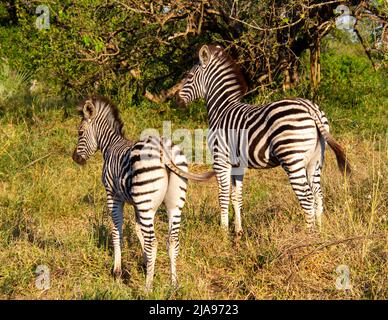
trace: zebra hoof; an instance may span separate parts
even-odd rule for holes
[[[236,245],[238,245],[240,241],[243,234],[243,230],[241,229],[242,230],[235,231],[234,237],[234,241]]]
[[[151,283],[152,284],[147,283],[145,286],[144,291],[147,295],[151,294],[153,291],[153,284]]]
[[[240,248],[240,241],[243,234],[243,230],[238,230],[240,231],[235,231],[234,238],[234,244],[237,249]]]
[[[224,224],[220,224],[222,225],[220,226],[223,233],[227,234],[229,231],[229,226]]]
[[[147,269],[147,260],[145,259],[143,259],[141,263],[141,267],[145,272]]]
[[[120,269],[117,269],[113,270],[113,275],[116,281],[119,282],[121,281],[122,273],[121,267]]]
[[[241,229],[237,231],[235,231],[235,237],[240,239],[244,233],[242,229]]]
[[[318,231],[319,231],[316,226],[315,224],[309,224],[306,226],[306,230],[309,235],[315,235],[319,233]]]
[[[176,291],[179,289],[179,284],[177,280],[175,279],[176,280],[172,280],[171,282],[171,286],[175,292]]]

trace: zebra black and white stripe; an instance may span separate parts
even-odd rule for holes
[[[85,164],[87,159],[97,151],[101,150],[104,160],[102,179],[107,195],[107,206],[112,216],[114,226],[112,231],[114,251],[114,275],[119,278],[121,274],[121,251],[123,216],[123,207],[125,202],[132,204],[135,210],[136,218],[135,230],[141,244],[144,262],[146,266],[146,289],[151,291],[157,250],[157,242],[154,229],[154,218],[156,211],[163,201],[167,210],[169,225],[167,248],[171,265],[171,280],[173,285],[177,284],[176,261],[179,249],[179,233],[182,209],[185,203],[187,184],[187,179],[191,179],[203,181],[209,179],[213,174],[212,172],[201,175],[192,174],[188,172],[186,157],[182,153],[178,146],[172,144],[171,140],[151,136],[143,140],[134,143],[126,139],[123,134],[123,124],[119,116],[118,109],[104,97],[94,97],[86,99],[80,103],[78,109],[82,116],[78,132],[78,142],[73,154],[73,160],[79,164]]]
[[[231,185],[232,189],[232,202],[235,214],[235,232],[240,235],[242,231],[240,214],[242,205],[242,187],[245,168],[270,168],[281,165],[288,175],[292,187],[304,211],[307,226],[321,225],[321,217],[323,209],[323,198],[320,183],[321,169],[324,161],[325,141],[334,150],[340,170],[350,172],[350,168],[342,148],[329,133],[329,127],[327,119],[317,105],[308,100],[299,98],[281,100],[259,107],[243,103],[240,98],[246,93],[246,84],[238,67],[221,46],[203,45],[199,52],[199,63],[188,72],[177,95],[178,102],[185,104],[200,98],[205,98],[206,102],[209,126],[208,143],[213,156],[214,167],[219,187],[219,201],[221,209],[221,227],[228,229],[228,211]]]

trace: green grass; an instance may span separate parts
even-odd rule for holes
[[[325,197],[325,214],[323,230],[318,236],[305,233],[302,213],[285,175],[281,169],[248,172],[245,183],[243,221],[245,234],[237,245],[232,236],[223,237],[219,225],[219,211],[216,197],[217,187],[214,181],[208,184],[190,183],[188,200],[183,212],[180,254],[178,260],[180,287],[176,292],[169,286],[169,263],[165,248],[167,220],[164,210],[160,210],[156,224],[159,246],[156,269],[154,292],[148,296],[143,292],[144,274],[139,243],[134,233],[134,217],[132,208],[126,206],[125,213],[123,260],[124,275],[121,283],[115,282],[111,274],[113,260],[110,239],[111,222],[106,210],[104,189],[100,181],[102,162],[101,155],[96,155],[84,168],[72,163],[71,155],[76,143],[76,132],[79,119],[75,114],[64,118],[64,108],[37,110],[28,120],[12,122],[9,118],[1,122],[0,137],[2,143],[0,160],[0,296],[5,299],[130,299],[147,298],[156,299],[295,299],[299,298],[350,299],[386,299],[387,293],[384,284],[386,276],[386,205],[384,194],[387,157],[385,143],[365,139],[353,133],[337,134],[338,138],[347,149],[355,170],[354,176],[345,182],[337,171],[333,155],[328,151],[323,178]],[[126,109],[122,114],[128,136],[136,138],[145,127],[161,128],[163,119],[180,112],[165,105],[165,114],[161,116],[152,106]],[[348,293],[335,289],[336,267],[342,264],[348,264],[353,287]],[[51,274],[51,288],[43,292],[35,287],[35,268],[41,264],[49,266]],[[193,119],[188,127],[194,128],[198,125]],[[195,170],[206,170],[204,166],[196,166]],[[350,238],[340,243],[331,242]],[[176,128],[180,122],[176,119]]]
[[[84,167],[77,166],[70,157],[76,144],[79,119],[74,110],[75,104],[28,94],[4,100],[0,107],[0,299],[308,299],[387,299],[387,194],[387,123],[383,73],[368,74],[363,83],[352,70],[354,90],[346,91],[350,84],[336,73],[327,72],[316,98],[330,120],[333,134],[346,149],[354,169],[354,176],[344,179],[337,170],[333,153],[327,150],[322,184],[325,197],[325,211],[322,231],[318,234],[306,233],[302,211],[282,169],[248,171],[244,184],[243,226],[245,233],[237,244],[231,233],[223,235],[219,227],[220,217],[216,183],[190,183],[186,205],[183,211],[180,254],[178,258],[179,290],[173,290],[169,283],[169,262],[165,247],[168,224],[165,211],[162,207],[156,219],[156,227],[159,244],[153,293],[147,295],[143,290],[145,277],[139,243],[134,232],[134,211],[126,205],[123,256],[123,280],[117,283],[112,276],[113,256],[111,242],[111,221],[106,209],[105,194],[101,181],[102,158],[99,153]],[[129,105],[122,101],[120,106],[127,136],[136,140],[145,128],[162,128],[164,121],[172,121],[172,130],[206,128],[206,110],[200,102],[185,109],[176,108],[172,102],[156,105],[143,101],[138,105]],[[35,286],[36,277],[35,270],[41,264],[50,268],[51,288],[43,291]],[[348,265],[352,289],[345,291],[335,289],[338,265]],[[293,93],[256,96],[252,101],[264,103]],[[191,170],[204,171],[210,167],[195,165]]]

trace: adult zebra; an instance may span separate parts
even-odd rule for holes
[[[136,223],[135,228],[142,247],[143,257],[147,270],[146,277],[146,289],[151,291],[157,250],[157,242],[154,230],[154,217],[157,209],[163,201],[166,205],[169,222],[169,227],[167,245],[171,266],[171,279],[173,286],[177,283],[176,263],[179,247],[179,240],[178,236],[181,218],[181,211],[185,203],[187,179],[202,181],[210,179],[214,174],[213,172],[198,175],[187,172],[187,161],[178,146],[172,144],[170,140],[152,136],[135,143],[124,138],[123,126],[118,110],[113,104],[103,97],[92,97],[84,100],[79,104],[78,109],[82,117],[78,132],[78,142],[73,154],[73,160],[77,163],[82,165],[98,150],[102,151],[104,161],[102,179],[107,195],[107,205],[113,219],[114,273],[116,277],[121,277],[121,250],[123,215],[123,207],[125,202],[131,203],[134,207],[136,216]]]
[[[245,80],[236,64],[221,46],[203,45],[199,52],[199,63],[188,72],[177,95],[178,102],[186,104],[199,98],[205,98],[207,107],[209,126],[208,144],[213,155],[213,164],[219,187],[219,201],[221,209],[221,227],[228,229],[228,211],[230,195],[230,184],[232,184],[232,202],[235,213],[235,234],[242,234],[240,213],[242,205],[242,187],[245,168],[270,168],[281,165],[287,173],[293,189],[304,211],[308,229],[317,223],[320,227],[323,208],[323,199],[320,183],[320,176],[324,158],[325,142],[334,150],[340,170],[350,172],[350,168],[343,150],[330,134],[328,122],[323,112],[311,101],[299,98],[282,100],[259,107],[246,104],[240,101],[246,90]]]

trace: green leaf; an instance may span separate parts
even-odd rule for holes
[[[102,51],[104,47],[104,43],[100,41],[97,40],[94,44],[95,46],[95,51],[98,53]]]
[[[91,40],[89,36],[85,35],[84,35],[82,39],[85,45],[88,46],[90,44]]]

